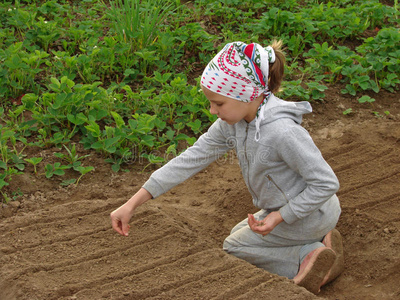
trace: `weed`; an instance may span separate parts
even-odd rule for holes
[[[153,44],[157,38],[157,34],[161,27],[163,21],[174,11],[173,2],[157,0],[153,0],[142,2],[138,0],[115,0],[110,2],[110,7],[107,12],[108,16],[113,22],[114,28],[118,36],[119,41],[130,42],[134,51],[139,51]]]
[[[73,144],[70,150],[66,145],[63,145],[67,152],[67,154],[59,153],[54,153],[55,156],[69,163],[68,167],[73,167],[74,169],[79,166],[80,166],[81,162],[79,161],[85,158],[90,156],[91,155],[87,155],[79,156],[77,153],[75,144]]]

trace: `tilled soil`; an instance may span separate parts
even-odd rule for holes
[[[315,112],[305,118],[304,124],[342,184],[338,194],[342,207],[342,214],[337,228],[342,233],[345,253],[345,271],[338,279],[323,288],[317,296],[296,285],[290,280],[271,274],[223,252],[221,245],[231,228],[250,213],[256,211],[244,183],[234,153],[230,154],[164,195],[141,206],[132,219],[130,237],[121,237],[111,229],[109,213],[128,199],[151,174],[148,168],[142,173],[143,165],[136,163],[128,166],[130,173],[113,173],[95,153],[87,161],[96,167],[96,171],[85,176],[78,186],[60,187],[58,179],[48,181],[29,173],[14,178],[10,188],[20,187],[24,194],[21,198],[0,208],[0,299],[190,299],[319,299],[400,299],[400,189],[400,113],[398,96],[390,94],[375,106],[362,106],[350,116],[340,114],[347,107],[360,105],[352,99],[338,99],[332,94],[330,103],[314,103]],[[44,156],[51,154],[51,150],[42,150]],[[387,117],[382,111],[391,111]],[[378,118],[373,112],[381,112]]]

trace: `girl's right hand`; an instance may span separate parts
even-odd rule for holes
[[[110,215],[113,229],[119,234],[124,236],[128,236],[130,227],[129,224],[130,219],[132,218],[133,212],[124,204],[117,209],[113,211]]]
[[[124,236],[128,236],[130,227],[129,222],[133,215],[135,209],[144,203],[152,198],[152,195],[148,191],[142,188],[124,204],[117,209],[111,212],[110,216],[112,224],[113,229],[119,234]]]

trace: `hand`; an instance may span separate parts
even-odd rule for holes
[[[133,213],[130,208],[128,208],[126,204],[124,204],[117,209],[113,211],[110,215],[111,220],[113,229],[120,234],[124,236],[128,236],[130,227],[128,223],[132,217]]]
[[[260,221],[256,220],[253,214],[248,214],[248,224],[252,231],[256,233],[261,234],[264,236],[270,233],[276,226],[282,222],[283,222],[283,219],[279,211],[275,211],[267,215],[267,217]]]
[[[117,209],[113,211],[110,215],[113,229],[120,234],[124,236],[128,236],[130,227],[128,224],[133,215],[134,211],[136,208],[152,198],[152,195],[148,191],[143,188],[141,188],[137,193],[128,200],[125,204],[121,206]]]

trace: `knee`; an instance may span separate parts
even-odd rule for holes
[[[223,245],[223,250],[229,253],[233,251],[234,245],[231,237],[229,236],[224,240]]]

